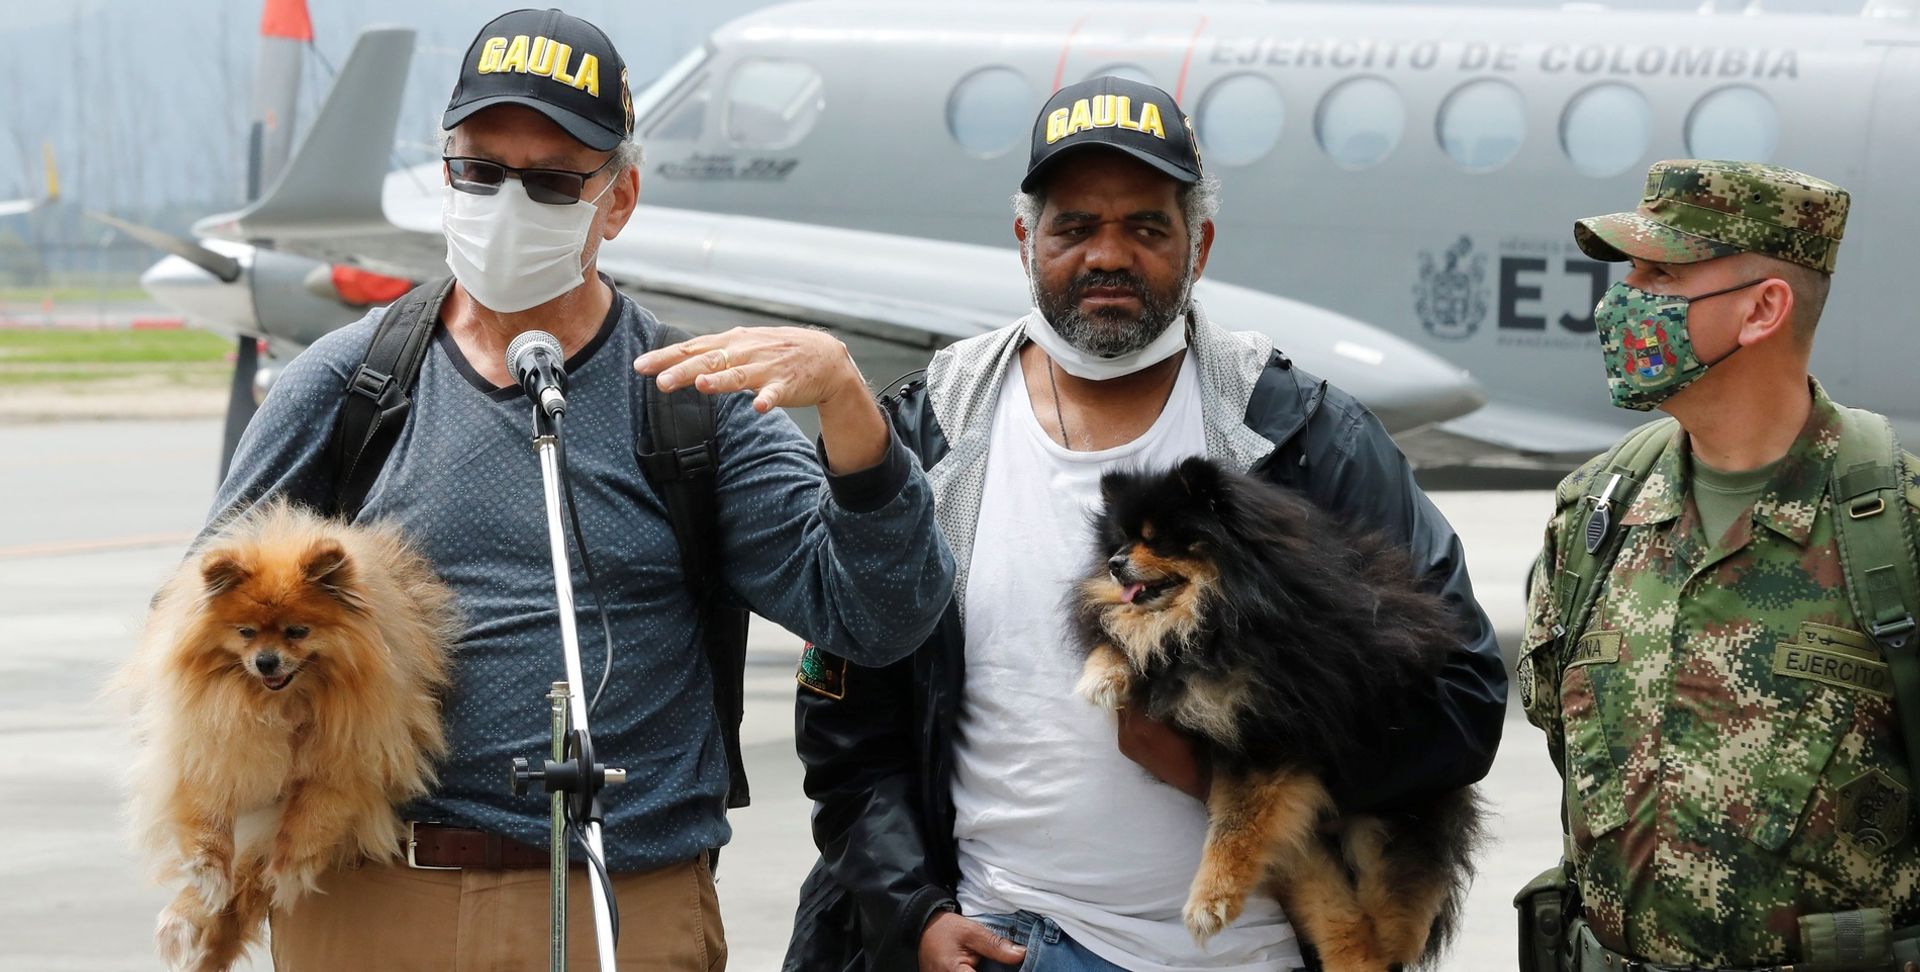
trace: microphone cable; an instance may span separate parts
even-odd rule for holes
[[[605,657],[600,681],[587,706],[590,715],[595,711],[607,686],[613,661],[613,641],[605,600],[590,561],[578,515],[567,458],[562,413],[551,416],[554,432],[556,465],[561,481],[568,526],[581,561],[603,630]],[[610,931],[617,945],[620,933],[620,918],[618,904],[608,868],[603,858],[594,852],[587,840],[584,823],[574,816],[571,801],[567,801],[564,813],[567,832],[580,849],[601,886],[608,904]]]
[[[552,416],[555,442],[555,459],[562,485],[563,498],[573,542],[581,561],[603,630],[605,653],[602,673],[598,684],[587,706],[589,715],[595,712],[607,686],[614,659],[614,646],[605,598],[601,590],[586,547],[573,491],[562,426],[564,413]]]
[[[601,885],[608,903],[610,932],[616,945],[620,936],[620,918],[618,904],[608,869],[603,859],[595,853],[587,840],[584,825],[575,819],[569,800],[565,815],[568,834],[576,842],[594,873],[595,878]]]

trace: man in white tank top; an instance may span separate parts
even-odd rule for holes
[[[1160,781],[1120,752],[1113,716],[1073,693],[1080,667],[1063,596],[1087,563],[1102,473],[1120,467],[1164,468],[1207,452],[1198,369],[1186,352],[1190,287],[1203,268],[1213,229],[1202,208],[1212,198],[1178,106],[1157,89],[1116,79],[1096,79],[1059,92],[1044,112],[1036,161],[1024,185],[1017,228],[1037,310],[1026,320],[1027,343],[1008,361],[994,408],[964,604],[966,671],[952,784],[959,869],[958,914],[935,919],[921,939],[922,968],[941,967],[942,951],[965,947],[969,919],[1032,948],[1061,953],[1047,968],[1187,972],[1194,969],[1275,972],[1302,964],[1293,934],[1275,901],[1257,896],[1240,919],[1202,948],[1182,924],[1181,911],[1203,844],[1208,820],[1191,764],[1183,768],[1190,794]],[[1064,110],[1066,125],[1048,121]]]
[[[1181,915],[1205,843],[1207,782],[1186,737],[1137,715],[1113,716],[1074,693],[1080,665],[1064,604],[1093,552],[1091,523],[1104,471],[1129,466],[1164,468],[1196,455],[1295,486],[1331,512],[1404,541],[1422,576],[1456,603],[1470,637],[1454,649],[1431,698],[1414,700],[1379,734],[1378,761],[1331,784],[1337,798],[1371,808],[1423,791],[1460,787],[1485,775],[1504,717],[1505,671],[1489,626],[1473,600],[1456,536],[1413,482],[1407,464],[1376,419],[1349,395],[1293,368],[1263,334],[1225,332],[1190,297],[1213,242],[1217,184],[1205,176],[1187,117],[1164,91],[1120,78],[1097,78],[1059,90],[1040,112],[1015,222],[1035,308],[1017,323],[939,351],[924,378],[887,402],[896,429],[926,465],[940,524],[956,559],[955,599],[941,625],[912,660],[864,670],[816,647],[802,660],[798,737],[822,860],[804,887],[786,970],[858,968],[931,972],[1288,972],[1305,966],[1301,944],[1275,900],[1254,894],[1240,918],[1199,947]]]

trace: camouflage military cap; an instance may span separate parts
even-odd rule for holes
[[[1588,256],[1613,263],[1634,257],[1664,263],[1692,263],[1741,252],[1757,253],[1832,273],[1848,212],[1850,194],[1835,185],[1790,169],[1753,162],[1698,160],[1667,160],[1652,165],[1638,210],[1577,220],[1574,232],[1576,243]]]

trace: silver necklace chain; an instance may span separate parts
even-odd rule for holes
[[[1073,450],[1064,420],[1060,395],[1054,370],[1056,366],[1049,356],[1047,361],[1049,384],[1052,395],[1057,424],[1059,428],[1062,445],[1070,451]],[[1162,401],[1162,409],[1170,398],[1173,388],[1177,383],[1179,369],[1175,368],[1173,372],[1174,380],[1170,381]]]
[[[1054,372],[1055,365],[1050,357],[1047,358],[1048,374],[1055,412],[1063,446],[1071,452],[1072,447],[1064,421],[1059,392]]]

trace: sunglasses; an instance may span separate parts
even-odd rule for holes
[[[536,202],[552,205],[569,205],[580,201],[586,182],[613,163],[617,153],[592,171],[584,172],[545,168],[518,168],[483,159],[464,157],[443,158],[453,189],[477,195],[492,195],[497,193],[509,175],[519,179],[529,198]]]

